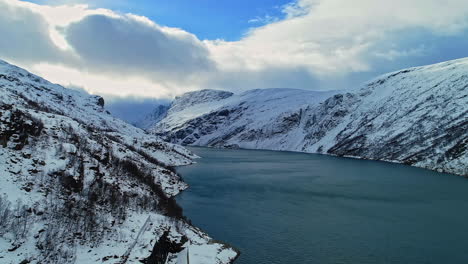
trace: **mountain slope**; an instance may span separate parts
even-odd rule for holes
[[[169,141],[192,145],[227,146],[235,147],[239,145],[246,148],[260,148],[273,149],[277,146],[285,149],[294,145],[280,146],[278,142],[289,137],[291,139],[300,139],[300,135],[296,135],[297,131],[294,123],[299,117],[304,109],[315,102],[320,102],[335,92],[317,92],[294,89],[259,89],[248,91],[239,95],[232,95],[223,99],[217,99],[211,102],[204,102],[200,103],[196,101],[190,105],[182,104],[176,99],[171,106],[166,117],[154,127],[150,131],[162,136]],[[271,136],[262,140],[257,140],[255,146],[247,146],[242,144],[253,141],[246,138],[254,135],[261,128]],[[181,98],[193,96],[196,92],[182,96]],[[290,140],[287,144],[296,144]],[[217,91],[211,91],[212,95]],[[222,90],[217,92],[224,93]]]
[[[408,69],[380,76],[363,87],[346,92],[327,94],[316,94],[312,92],[283,89],[255,90],[217,102],[213,107],[203,106],[210,111],[195,114],[188,108],[180,110],[169,109],[168,116],[149,131],[162,136],[170,142],[192,145],[299,151],[399,162],[430,169],[468,176],[467,132],[468,128],[468,58],[428,66]],[[193,114],[189,118],[183,114],[184,110]]]
[[[147,115],[142,119],[136,122],[135,123],[134,125],[139,128],[144,129],[148,129],[154,126],[159,122],[165,117],[170,106],[168,105],[163,105],[161,104],[154,108],[152,112]]]
[[[190,164],[195,156],[180,146],[169,144],[113,117],[103,109],[104,102],[102,98],[63,88],[0,60],[0,258],[2,263],[133,263],[163,261],[168,259],[168,263],[176,263],[179,255],[184,258],[183,248],[190,245],[191,263],[229,263],[237,255],[232,249],[215,242],[200,230],[190,225],[172,197],[188,187],[174,171],[173,166]]]

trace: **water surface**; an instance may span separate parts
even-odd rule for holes
[[[191,148],[200,157],[195,164],[177,169],[191,186],[177,198],[186,215],[198,226],[215,238],[230,243],[243,253],[235,264],[277,264],[330,263],[343,264],[386,263],[423,264],[438,263],[468,264],[468,179],[397,164],[341,158],[311,154],[250,150],[226,150],[202,148]]]

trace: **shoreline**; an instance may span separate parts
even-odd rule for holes
[[[190,166],[196,163],[193,159],[191,163],[178,166],[175,166],[177,175],[180,177],[181,181],[185,183],[188,187],[182,190],[178,193],[176,195],[172,196],[175,200],[176,204],[181,208],[182,208],[182,213],[183,217],[177,220],[182,222],[194,229],[201,232],[202,233],[209,237],[210,239],[207,244],[208,245],[213,244],[217,244],[221,245],[225,248],[231,250],[236,254],[234,258],[229,260],[226,264],[232,264],[240,257],[241,253],[241,251],[235,247],[228,243],[214,238],[207,232],[201,228],[197,226],[192,223],[190,218],[183,213],[184,208],[178,203],[176,197],[190,188],[190,185],[186,182],[184,181],[183,176],[178,171],[177,173],[177,168],[180,167]],[[193,158],[195,159],[202,158],[204,157],[200,157],[194,153],[193,153],[195,157]],[[177,253],[178,254],[181,252]]]
[[[331,153],[322,153],[301,151],[291,150],[277,150],[273,149],[253,148],[247,148],[237,147],[237,148],[218,146],[213,146],[191,145],[181,145],[184,147],[188,148],[192,147],[197,148],[222,149],[227,150],[238,150],[261,151],[268,151],[277,152],[294,153],[307,154],[320,155],[332,157],[351,159],[369,161],[381,162],[397,164],[426,170],[439,173],[448,174],[460,177],[467,178],[468,180],[468,174],[461,174],[449,171],[428,168],[426,167],[409,164],[397,160],[379,159],[372,159],[358,156],[346,155],[339,155]]]

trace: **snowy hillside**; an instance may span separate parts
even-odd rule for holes
[[[420,167],[468,176],[468,58],[433,65],[408,69],[380,76],[363,87],[339,93],[324,93],[287,89],[276,89],[254,90],[213,102],[179,106],[176,100],[165,118],[149,131],[162,136],[169,142],[193,145],[258,149],[286,150],[328,154],[398,162]]]
[[[203,90],[199,93],[210,92],[214,100],[199,102],[195,100],[189,104],[184,103],[180,105],[178,98],[173,102],[166,117],[154,127],[150,131],[163,136],[166,140],[185,144],[217,146],[225,146],[231,145],[235,147],[239,142],[235,138],[240,135],[246,135],[245,132],[253,131],[261,127],[279,137],[286,137],[289,123],[297,117],[296,112],[315,102],[319,102],[330,96],[334,92],[317,92],[292,89],[259,89],[248,91],[239,95],[232,94],[228,97],[220,98],[214,95],[218,92],[224,95],[225,91]],[[265,148],[272,149],[277,143],[273,141],[269,142],[264,141],[262,146],[256,146],[252,148]],[[181,98],[192,97],[198,98],[196,92],[181,96]]]
[[[157,124],[161,124],[161,129],[166,130],[171,130],[175,127],[191,119],[210,112],[228,102],[233,94],[229,92],[216,90],[203,90],[199,91],[186,93],[180,97],[176,97],[167,111],[164,118],[164,122],[155,122],[155,126],[160,126]],[[148,129],[152,131],[152,128]]]
[[[195,156],[182,147],[164,142],[112,116],[104,110],[104,100],[100,97],[66,89],[0,60],[0,263],[127,263],[153,263],[157,262],[176,263],[178,258],[187,258],[187,251],[191,263],[230,263],[237,254],[233,249],[215,242],[200,230],[194,227],[183,217],[182,210],[172,197],[188,187],[174,171],[173,166],[190,164]]]
[[[164,118],[166,117],[167,112],[169,109],[169,105],[163,105],[161,104],[156,107],[151,113],[145,116],[145,117],[134,124],[137,127],[143,129],[148,129],[154,126]]]

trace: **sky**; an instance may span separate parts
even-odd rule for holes
[[[76,87],[112,100],[140,100],[169,99],[188,91],[203,89],[222,89],[236,92],[259,88],[294,88],[316,90],[330,90],[355,88],[380,74],[404,68],[429,64],[468,56],[468,2],[464,0],[293,0],[242,0],[230,1],[208,0],[141,0],[135,1],[113,0],[36,0],[32,1],[0,0],[0,58],[24,68],[49,80],[70,87]]]
[[[238,40],[252,27],[261,25],[267,22],[268,18],[273,19],[279,19],[285,16],[281,7],[289,3],[291,0],[237,0],[233,1],[207,0],[199,0],[195,1],[191,0],[140,0],[136,1],[120,0],[69,1],[65,0],[52,1],[48,0],[34,0],[29,2],[45,5],[82,4],[88,4],[90,8],[104,8],[113,10],[119,13],[130,13],[142,15],[162,25],[181,28],[196,35],[200,39],[222,39],[230,41]]]

